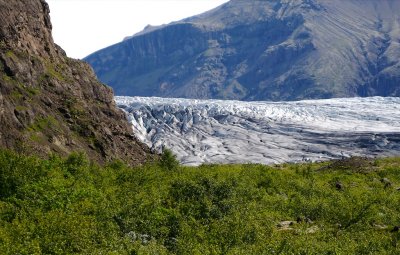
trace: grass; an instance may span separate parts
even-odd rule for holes
[[[18,104],[15,108],[16,111],[21,111],[19,112],[23,111],[27,111],[29,109],[27,107],[19,105]]]
[[[34,132],[41,132],[45,130],[53,130],[58,128],[60,124],[59,123],[54,117],[48,116],[50,117],[41,117],[36,119],[33,124],[28,127],[27,130],[27,131]]]
[[[65,77],[51,65],[49,64],[45,67],[47,67],[47,71],[46,74],[50,77],[54,78],[60,81],[65,81]]]
[[[8,58],[15,59],[17,58],[13,51],[9,50],[6,52],[6,55]]]
[[[18,100],[22,98],[23,98],[24,94],[27,98],[31,98],[35,96],[40,95],[41,91],[40,88],[36,87],[27,86],[22,83],[15,78],[16,77],[11,77],[5,74],[3,74],[2,79],[4,82],[9,84],[13,86],[13,89],[11,93],[11,97]]]
[[[252,165],[204,165],[197,167],[180,167],[171,153],[165,153],[159,162],[133,168],[127,167],[123,162],[114,162],[102,167],[90,163],[83,154],[73,154],[64,159],[53,155],[47,160],[23,156],[7,151],[0,151],[0,254],[400,254],[400,234],[395,227],[400,225],[400,158],[390,158],[371,161],[357,158],[343,161],[313,164],[287,164],[276,166]]]

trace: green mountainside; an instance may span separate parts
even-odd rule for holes
[[[291,164],[271,166],[255,165],[204,165],[196,168],[179,166],[170,153],[165,153],[159,163],[130,168],[119,162],[115,162],[103,167],[91,164],[81,154],[74,154],[65,159],[56,157],[46,160],[18,155],[5,151],[0,151],[0,254],[326,254],[400,254],[400,158],[370,160],[357,158],[314,164]]]

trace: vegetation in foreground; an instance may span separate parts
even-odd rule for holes
[[[131,169],[118,161],[103,167],[91,164],[83,154],[73,154],[65,159],[54,156],[47,160],[18,155],[8,151],[0,151],[0,254],[400,254],[400,190],[400,158],[390,158],[371,161],[357,158],[339,161],[314,164],[288,164],[276,166],[250,165],[205,165],[198,167],[180,167],[171,154],[165,153],[159,162]]]

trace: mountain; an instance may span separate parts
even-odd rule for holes
[[[152,157],[147,147],[135,138],[123,112],[117,108],[113,99],[112,89],[100,83],[89,65],[83,62],[68,58],[63,50],[53,42],[51,31],[52,27],[49,14],[49,5],[43,0],[0,0],[0,148],[7,148],[28,154],[36,154],[42,156],[53,154],[66,155],[74,151],[85,151],[91,160],[101,163],[116,159],[120,159],[132,164],[139,164]]]
[[[204,163],[242,163],[246,162],[268,164],[274,163],[328,160],[354,156],[389,156],[400,155],[400,98],[380,97],[342,99],[309,100],[293,102],[247,102],[224,100],[203,100],[138,97],[116,97],[117,104],[129,113],[129,119],[139,139],[155,150],[161,151],[165,147],[170,148],[178,157],[181,162],[188,165],[196,165]]]
[[[158,27],[148,27],[143,31],[119,43],[91,54],[85,60],[91,64],[100,80],[113,87],[117,95],[228,99],[251,100],[293,100],[319,98],[366,96],[400,96],[400,4],[398,0],[232,0],[227,3],[203,14]]]

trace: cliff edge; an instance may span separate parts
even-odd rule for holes
[[[49,13],[49,5],[43,0],[0,0],[0,147],[11,149],[25,153],[46,156],[52,153],[66,155],[74,151],[85,151],[91,160],[101,163],[116,159],[120,159],[132,165],[139,164],[152,157],[149,149],[135,138],[123,112],[117,108],[114,102],[112,89],[98,81],[91,67],[86,63],[68,58],[63,50],[54,43],[51,32],[52,28]]]

